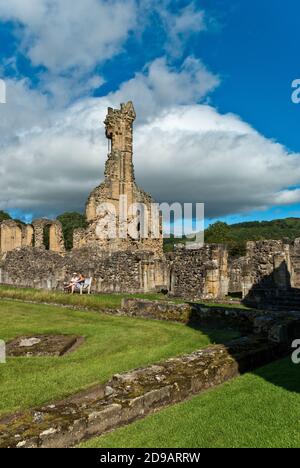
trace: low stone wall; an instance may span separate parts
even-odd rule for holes
[[[136,300],[124,301],[123,313],[127,315],[169,319],[185,322],[196,316],[200,324],[215,324],[219,320],[227,325],[247,330],[250,334],[225,345],[214,345],[184,356],[174,358],[146,367],[113,376],[110,381],[62,401],[0,419],[0,448],[9,447],[49,448],[74,446],[81,441],[135,421],[166,406],[182,401],[194,394],[198,394],[224,382],[244,372],[252,370],[287,354],[293,339],[298,337],[300,332],[300,314],[294,313],[287,314],[225,308],[210,308],[197,304],[176,304]]]
[[[290,344],[292,340],[300,337],[300,312],[284,312],[268,311],[253,309],[247,309],[232,307],[215,306],[213,307],[202,304],[193,303],[177,304],[170,301],[153,301],[141,299],[130,298],[122,300],[122,310],[125,315],[160,320],[168,320],[192,325],[207,326],[215,328],[224,328],[224,327],[236,329],[245,334],[254,334],[259,335],[273,342]]]
[[[140,317],[153,319],[160,320],[168,320],[182,323],[186,324],[190,321],[191,317],[191,313],[192,309],[190,305],[186,303],[182,304],[177,304],[171,301],[155,301],[140,299],[130,298],[126,298],[122,300],[122,311],[125,315],[133,317]]]
[[[71,447],[77,444],[81,441],[132,422],[164,407],[181,401],[193,395],[205,391],[257,366],[262,365],[278,357],[282,352],[279,345],[267,342],[259,337],[239,339],[228,345],[215,345],[181,357],[173,358],[151,366],[115,376],[106,384],[74,396],[69,399],[9,417],[0,419],[0,447],[37,448]]]

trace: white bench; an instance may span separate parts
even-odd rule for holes
[[[90,278],[86,278],[84,282],[80,287],[80,288],[74,291],[75,292],[79,292],[82,296],[84,293],[91,294],[91,288],[93,279],[91,276]]]

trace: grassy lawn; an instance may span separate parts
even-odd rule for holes
[[[53,303],[63,305],[77,306],[90,308],[92,309],[117,308],[121,307],[122,298],[133,297],[154,300],[167,300],[166,296],[162,294],[136,294],[132,295],[128,294],[93,294],[89,295],[69,294],[65,294],[61,292],[29,288],[17,288],[10,286],[0,285],[0,298],[7,299],[12,299],[45,303]]]
[[[62,357],[8,358],[7,364],[0,364],[0,414],[11,412],[18,409],[24,409],[60,398],[87,387],[92,384],[106,381],[115,373],[125,371],[170,357],[189,352],[207,345],[211,342],[224,342],[236,336],[236,332],[222,331],[200,331],[181,324],[107,315],[97,312],[80,311],[47,305],[38,305],[12,301],[0,300],[0,339],[7,341],[17,336],[49,333],[77,334],[85,337],[85,343],[73,353]],[[100,301],[99,296],[92,296],[91,299]],[[28,299],[34,299],[28,292]]]
[[[0,298],[5,299],[11,299],[44,303],[84,307],[92,309],[99,310],[106,308],[117,308],[121,307],[122,299],[130,297],[153,300],[170,300],[177,303],[181,303],[186,302],[182,299],[178,298],[170,298],[167,296],[159,293],[135,294],[101,294],[99,293],[90,295],[66,294],[56,291],[44,290],[29,288],[18,288],[11,286],[0,285]],[[211,307],[219,307],[248,308],[242,304],[232,303],[210,303],[206,302],[204,306]],[[202,301],[196,301],[200,303]]]
[[[114,448],[145,447],[179,448],[222,447],[300,447],[300,366],[292,364],[288,358],[261,368],[257,372],[245,375],[227,383],[207,393],[193,398],[189,401],[173,406],[105,436],[91,440],[81,445],[83,447]]]

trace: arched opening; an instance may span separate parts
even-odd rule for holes
[[[43,229],[43,244],[46,250],[50,250],[50,225],[45,225]]]

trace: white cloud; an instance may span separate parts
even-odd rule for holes
[[[158,116],[151,124],[139,127],[136,138],[136,170],[141,184],[154,192],[159,199],[170,201],[201,202],[206,203],[206,213],[210,218],[244,211],[297,202],[300,198],[298,189],[285,190],[289,187],[296,186],[300,179],[300,154],[288,154],[283,146],[265,138],[237,117],[231,114],[222,115],[213,108],[205,105],[192,105],[188,106],[178,106]]]
[[[161,45],[163,50],[172,56],[180,57],[184,55],[186,43],[192,36],[206,30],[212,21],[212,18],[207,18],[205,12],[197,2],[192,1],[181,8],[171,0],[142,0],[139,4],[139,18],[143,18],[143,22],[139,22],[139,29],[143,29],[148,23],[154,20],[156,25],[158,20],[160,30],[165,31],[166,38],[161,37]]]
[[[118,91],[109,95],[109,99],[117,106],[122,100],[134,100],[140,122],[146,118],[150,120],[159,112],[172,106],[197,102],[203,99],[219,85],[219,79],[209,71],[201,61],[193,57],[187,57],[180,68],[176,69],[168,66],[165,58],[160,58],[155,60],[146,67],[144,71],[136,74],[134,78],[122,84]]]
[[[119,51],[130,30],[135,26],[136,18],[136,5],[134,0],[51,0],[32,0],[28,1],[20,0],[0,0],[0,16],[2,20],[12,20],[21,24],[25,28],[22,32],[22,48],[34,65],[43,65],[51,72],[56,74],[75,68],[76,73],[93,68],[95,64],[110,58]]]
[[[182,54],[186,40],[193,34],[206,30],[207,26],[206,27],[205,13],[203,10],[199,10],[194,3],[190,3],[175,14],[165,9],[160,10],[162,18],[165,24],[165,27],[168,32],[166,46],[166,50],[173,55],[178,56]]]
[[[138,183],[153,194],[160,201],[206,202],[206,214],[213,217],[300,201],[299,189],[287,189],[296,185],[300,178],[300,155],[288,154],[283,146],[263,137],[234,114],[223,115],[209,105],[177,104],[170,108],[166,99],[166,107],[162,108],[157,104],[151,121],[141,118],[135,129],[134,159]],[[64,111],[51,115],[51,124],[47,129],[46,122],[23,133],[17,141],[13,140],[1,150],[1,164],[0,209],[20,209],[26,212],[34,212],[39,215],[53,215],[66,210],[82,208],[89,192],[102,180],[107,151],[107,144],[104,134],[103,122],[107,107],[114,103],[115,95],[104,98],[86,98]],[[161,95],[154,87],[152,98],[156,100],[156,94]],[[118,97],[124,97],[118,92]]]
[[[135,161],[137,181],[160,201],[206,202],[206,215],[215,217],[243,211],[296,202],[300,200],[299,189],[289,188],[296,187],[300,178],[299,154],[288,154],[284,147],[265,138],[237,116],[230,114],[223,115],[207,104],[207,96],[219,85],[219,78],[208,70],[198,58],[187,57],[180,68],[172,68],[165,57],[157,58],[118,89],[104,98],[87,98],[88,91],[102,83],[102,77],[89,73],[95,65],[120,51],[129,31],[135,27],[137,7],[133,0],[63,0],[32,0],[28,3],[22,0],[0,1],[0,18],[18,21],[25,27],[22,46],[34,64],[43,64],[47,70],[41,77],[43,89],[47,89],[56,99],[51,100],[36,89],[32,89],[28,80],[7,80],[7,104],[0,106],[0,209],[21,210],[39,215],[57,214],[65,210],[82,208],[90,190],[102,180],[107,150],[103,122],[107,106],[118,106],[121,101],[133,100],[138,114],[135,130]],[[164,20],[168,23],[170,44],[174,44],[186,34],[199,31],[205,27],[203,14],[191,4],[175,16],[169,13]],[[65,106],[71,95],[82,99],[71,106]],[[167,10],[169,2],[165,1],[162,6]],[[74,74],[69,72],[74,67]]]

